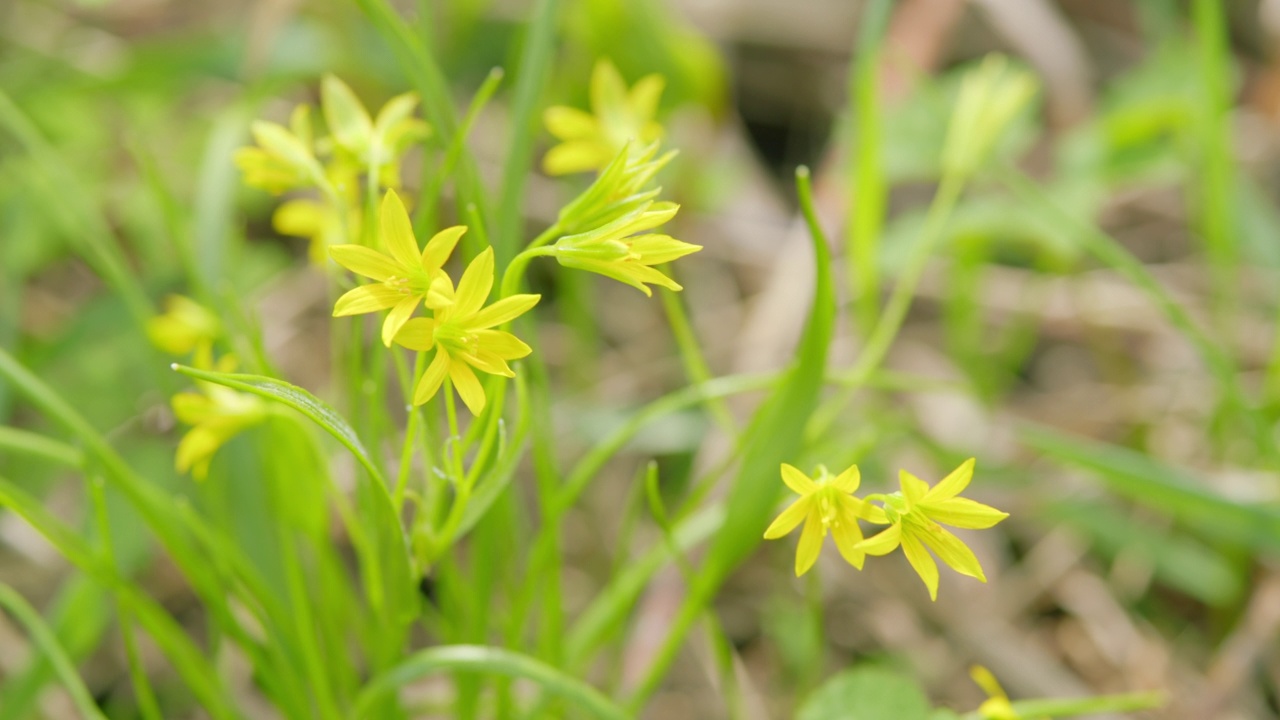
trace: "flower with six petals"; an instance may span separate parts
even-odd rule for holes
[[[855,464],[837,476],[831,476],[825,467],[819,466],[817,479],[812,479],[794,467],[784,463],[781,467],[781,475],[785,485],[801,496],[774,520],[764,533],[764,539],[775,539],[786,535],[803,522],[804,526],[797,548],[795,571],[798,577],[812,568],[820,552],[823,540],[829,530],[840,553],[850,564],[859,569],[864,565],[865,553],[857,547],[864,537],[858,523],[859,517],[883,523],[883,514],[879,509],[852,495],[860,483],[860,472]]]
[[[394,191],[388,191],[382,202],[380,236],[390,255],[360,245],[350,244],[333,246],[329,251],[334,260],[352,272],[378,281],[355,288],[339,298],[332,313],[334,317],[368,313],[391,308],[382,327],[382,340],[387,347],[420,304],[434,307],[428,296],[433,283],[447,278],[442,268],[467,227],[460,225],[437,232],[420,251],[405,207]]]
[[[435,349],[435,355],[416,385],[413,402],[420,406],[434,396],[447,376],[470,411],[477,416],[483,411],[486,401],[483,387],[472,368],[488,373],[509,377],[515,376],[506,361],[527,357],[531,348],[507,331],[492,329],[512,320],[531,309],[540,300],[540,295],[532,294],[511,295],[485,307],[494,279],[493,248],[487,248],[468,265],[455,289],[447,275],[441,275],[431,288],[434,317],[409,319],[394,338],[396,343],[416,351],[425,352]]]
[[[884,497],[884,512],[891,527],[859,543],[856,549],[870,555],[886,555],[900,545],[910,564],[927,586],[932,599],[936,601],[939,576],[937,565],[928,550],[932,551],[946,564],[959,573],[986,581],[983,571],[975,555],[960,539],[942,527],[940,523],[966,529],[983,529],[991,527],[1008,517],[1007,513],[969,499],[957,497],[969,484],[972,478],[975,460],[971,457],[931,489],[926,482],[905,471],[900,471],[901,491]]]
[[[550,175],[561,175],[603,168],[630,141],[635,140],[637,149],[659,138],[663,128],[654,119],[665,82],[660,75],[652,74],[643,78],[628,90],[623,78],[611,61],[601,59],[594,67],[590,84],[591,113],[575,108],[558,105],[547,109],[543,119],[549,132],[562,142],[548,151],[543,160],[544,169]]]

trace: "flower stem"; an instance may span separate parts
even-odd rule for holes
[[[554,248],[543,247],[531,246],[514,257],[505,270],[500,288],[500,298],[508,297],[517,293],[525,270],[528,264],[534,257],[545,256],[551,256],[555,254]]]

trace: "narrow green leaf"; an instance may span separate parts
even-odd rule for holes
[[[15,590],[5,583],[0,582],[0,607],[4,607],[24,626],[43,657],[49,661],[70,695],[73,703],[82,717],[106,720],[106,716],[97,707],[63,648],[59,645],[55,636],[36,610],[27,603]]]
[[[1280,553],[1280,511],[1272,506],[1237,503],[1213,492],[1204,485],[1177,469],[1163,465],[1147,456],[1131,450],[1067,436],[1043,427],[1026,424],[1019,433],[1022,442],[1063,462],[1093,471],[1111,491],[1143,505],[1167,512],[1195,526],[1207,535],[1269,553]]]
[[[577,679],[531,657],[500,648],[470,645],[453,645],[432,648],[415,654],[393,669],[379,676],[368,684],[357,699],[353,715],[357,719],[369,717],[368,710],[379,698],[418,678],[437,673],[462,670],[471,672],[517,678],[533,682],[577,705],[595,717],[610,720],[623,720],[629,716],[596,689]]]

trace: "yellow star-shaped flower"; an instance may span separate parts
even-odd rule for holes
[[[548,151],[543,160],[544,170],[551,175],[561,175],[604,168],[631,140],[636,151],[662,136],[662,127],[654,119],[665,82],[661,75],[654,74],[644,77],[629,90],[615,66],[607,60],[600,60],[594,67],[590,84],[591,113],[572,107],[556,106],[548,108],[543,117],[548,131],[562,142]]]
[[[380,237],[390,255],[360,245],[350,244],[333,246],[329,251],[333,259],[352,272],[373,279],[376,283],[358,287],[342,295],[335,304],[333,316],[337,317],[374,312],[390,308],[382,328],[382,341],[389,347],[393,339],[409,319],[419,304],[433,305],[427,298],[433,282],[446,277],[442,268],[462,235],[467,231],[465,226],[456,226],[440,231],[420,251],[405,207],[394,191],[388,191],[381,206]]]
[[[515,375],[506,362],[529,355],[532,349],[509,332],[491,329],[510,321],[532,308],[540,299],[540,294],[514,294],[484,307],[494,281],[493,248],[487,248],[468,265],[455,290],[447,275],[443,275],[430,289],[436,309],[433,318],[416,318],[408,321],[395,337],[395,342],[416,351],[425,352],[435,349],[435,356],[416,385],[413,402],[418,405],[426,403],[448,377],[470,411],[477,416],[484,410],[486,399],[483,388],[472,368],[488,373],[510,377]]]
[[[778,516],[764,533],[764,539],[777,539],[789,533],[803,521],[804,525],[797,549],[795,571],[797,576],[804,575],[815,563],[826,535],[829,530],[840,553],[850,564],[859,569],[864,565],[865,553],[857,547],[864,538],[857,519],[863,518],[878,522],[884,522],[883,513],[877,508],[852,495],[860,483],[860,472],[855,464],[837,476],[830,476],[825,467],[819,466],[817,480],[812,479],[794,467],[785,463],[780,466],[783,482],[801,497]]]
[[[884,512],[891,527],[857,545],[858,550],[870,555],[886,555],[900,545],[910,564],[927,586],[932,600],[936,601],[939,575],[931,550],[946,564],[959,573],[987,581],[976,556],[962,541],[939,524],[944,523],[958,528],[977,529],[989,528],[1008,517],[1007,513],[969,499],[957,497],[969,484],[972,478],[975,460],[971,457],[931,489],[926,482],[905,471],[900,471],[901,492],[884,497]]]

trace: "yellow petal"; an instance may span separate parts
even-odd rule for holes
[[[419,250],[407,212],[401,200],[393,190],[388,190],[382,202],[380,222],[382,240],[394,259],[405,268],[415,267],[421,262]]]
[[[857,466],[853,465],[838,475],[833,482],[834,487],[843,493],[852,493],[857,490],[860,484],[860,472]]]
[[[372,133],[372,121],[362,104],[344,82],[332,75],[327,75],[322,79],[321,92],[323,113],[330,132],[339,144],[352,152],[359,153],[368,147]]]
[[[805,519],[809,509],[810,503],[808,497],[801,497],[787,507],[769,526],[764,533],[764,539],[777,539],[789,533]]]
[[[182,422],[189,425],[196,425],[209,417],[213,410],[211,401],[204,395],[192,392],[180,392],[171,397],[171,403],[175,416]]]
[[[449,356],[443,348],[437,348],[435,356],[420,379],[416,387],[413,401],[415,405],[423,405],[436,394],[448,373],[451,364]]]
[[[930,490],[921,502],[929,503],[946,500],[955,497],[969,485],[973,475],[976,458],[970,458],[964,462]]]
[[[904,470],[900,470],[900,485],[903,495],[906,500],[908,509],[912,508],[923,499],[928,492],[928,487],[927,483]]]
[[[936,553],[943,562],[957,572],[986,582],[985,575],[976,557],[969,547],[954,535],[935,523],[930,523],[925,529],[918,534],[919,539]]]
[[[566,142],[553,147],[543,157],[543,169],[549,175],[563,175],[599,169],[608,164],[614,155],[607,146],[593,140]]]
[[[865,551],[858,548],[858,544],[864,539],[858,521],[858,517],[852,507],[846,506],[841,508],[837,524],[831,530],[834,541],[843,558],[856,568],[862,569],[865,559]]]
[[[504,331],[488,330],[479,330],[474,333],[477,345],[480,349],[504,360],[512,360],[525,357],[531,353],[531,347],[510,333]]]
[[[878,556],[887,555],[899,546],[902,535],[900,524],[894,524],[885,530],[872,537],[858,543],[856,548],[869,555]]]
[[[398,332],[394,339],[396,343],[415,351],[424,352],[429,351],[434,345],[434,338],[435,320],[426,318],[414,318],[407,321]]]
[[[337,300],[333,313],[333,317],[339,317],[378,311],[394,306],[405,298],[404,293],[380,284],[372,284],[358,287],[347,292]]]
[[[877,524],[889,524],[890,520],[883,509],[869,502],[863,502],[859,510],[859,515],[861,518]]]
[[[494,261],[492,248],[488,247],[477,256],[468,266],[458,284],[454,303],[456,316],[465,318],[476,314],[487,299],[493,284]]]
[[[451,362],[449,368],[449,376],[454,386],[458,391],[464,403],[474,416],[479,416],[485,407],[486,399],[482,385],[469,366],[463,362]]]
[[[453,306],[456,297],[456,293],[451,280],[446,273],[441,272],[431,281],[425,300],[426,307],[435,310],[439,310]]]
[[[965,498],[953,498],[936,503],[922,503],[920,507],[931,520],[964,529],[984,529],[989,528],[1007,518],[1008,514],[990,506]]]
[[[544,124],[551,134],[561,140],[573,140],[587,138],[597,134],[599,130],[597,121],[591,114],[576,108],[561,106],[548,107],[543,116]]]
[[[629,94],[628,103],[633,116],[638,120],[647,120],[653,117],[656,113],[659,101],[665,85],[665,79],[659,74],[650,74],[637,82],[632,88]],[[655,138],[646,137],[641,139],[647,141]],[[659,130],[661,126],[656,126]]]
[[[589,92],[591,106],[596,115],[603,115],[623,108],[627,99],[627,91],[625,82],[618,70],[609,60],[601,59],[595,64],[590,82]]]
[[[701,250],[701,246],[683,242],[662,234],[648,234],[631,239],[631,251],[640,256],[640,261],[647,265],[653,265],[667,263]]]
[[[809,495],[818,489],[817,484],[805,474],[793,466],[783,462],[780,469],[783,482],[793,491],[802,496]]]
[[[410,117],[418,103],[418,97],[416,93],[408,92],[396,96],[387,101],[379,111],[373,126],[378,134],[385,136],[395,127]]]
[[[419,296],[404,296],[392,309],[388,314],[383,323],[381,335],[385,346],[390,347],[396,335],[410,318],[421,301]]]
[[[437,232],[428,242],[421,253],[420,262],[423,269],[429,272],[441,268],[448,259],[459,240],[467,230],[467,226],[454,226]]]
[[[335,245],[330,248],[330,255],[338,264],[355,273],[372,279],[381,282],[393,277],[399,277],[404,275],[404,269],[394,259],[367,247],[353,244]]]
[[[462,354],[456,356],[477,369],[489,374],[498,375],[506,377],[515,377],[514,373],[503,359],[492,353],[478,348],[475,352]]]
[[[902,536],[902,547],[907,558],[913,568],[925,583],[929,591],[932,600],[936,601],[939,578],[938,570],[935,562],[920,541],[908,532]]]
[[[481,329],[489,328],[506,323],[525,313],[538,303],[541,296],[537,294],[521,294],[506,297],[479,311],[469,322],[470,327]]]
[[[280,205],[272,216],[272,225],[274,230],[280,234],[298,237],[311,237],[321,232],[324,228],[328,219],[326,207],[316,202],[308,200],[291,200]]]
[[[796,576],[801,576],[811,568],[818,558],[825,533],[820,516],[816,513],[808,513],[797,548],[795,568]]]
[[[206,477],[210,460],[226,439],[222,434],[204,425],[199,425],[188,431],[180,441],[175,454],[175,468],[180,473],[191,472],[199,481]]]

